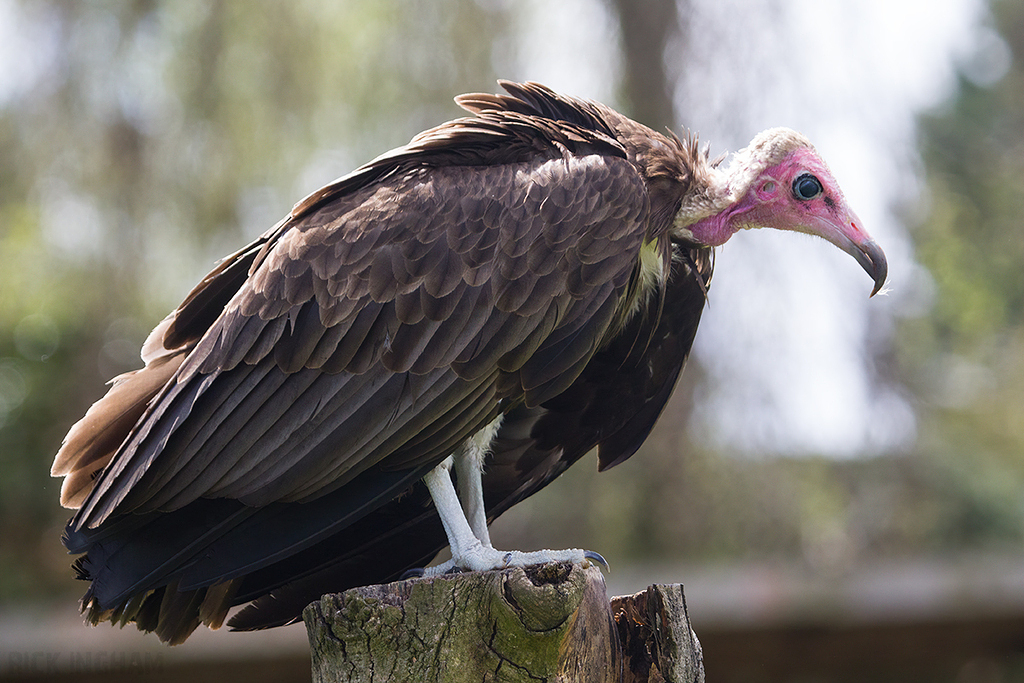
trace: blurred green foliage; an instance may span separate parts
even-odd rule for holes
[[[936,481],[950,498],[938,534],[951,543],[969,543],[994,537],[1019,545],[1024,538],[1024,238],[1024,7],[1019,2],[1002,0],[993,4],[994,23],[1011,55],[1007,72],[994,85],[980,80],[969,64],[960,80],[957,97],[922,121],[921,143],[932,210],[912,232],[919,259],[934,280],[934,304],[928,316],[903,322],[896,351],[905,381],[917,399],[921,421],[920,453],[929,457]]]
[[[341,3],[157,2],[74,2],[37,0],[1,6],[22,62],[11,68],[33,75],[27,84],[0,95],[0,424],[0,602],[39,594],[42,589],[76,590],[57,540],[67,512],[56,506],[59,482],[48,477],[49,462],[69,426],[103,393],[103,382],[140,364],[138,350],[147,333],[219,259],[274,224],[301,196],[456,112],[450,97],[459,92],[493,88],[492,49],[498,29],[508,22],[501,9],[466,0],[451,0],[442,14],[430,1],[362,0]]]
[[[0,550],[0,602],[77,591],[57,540],[67,513],[57,506],[58,484],[47,473],[61,438],[113,375],[138,367],[138,348],[148,332],[220,258],[270,226],[306,193],[454,113],[453,93],[493,89],[495,77],[515,77],[511,6],[501,2],[447,0],[444,13],[425,0],[350,0],[346,2],[76,2],[29,0],[2,6],[27,45],[29,87],[0,86]],[[700,366],[693,362],[664,419],[640,456],[602,477],[589,462],[576,467],[544,494],[508,514],[496,535],[506,546],[585,545],[615,557],[731,560],[796,555],[814,566],[842,567],[858,557],[1008,547],[1019,549],[1024,539],[1024,245],[1024,6],[1004,0],[995,4],[997,27],[1013,51],[1010,71],[997,83],[981,85],[963,77],[956,98],[924,119],[920,138],[931,205],[911,234],[933,285],[931,307],[899,322],[895,345],[878,360],[903,381],[919,415],[919,441],[909,452],[841,463],[824,458],[749,460],[711,452],[684,432]],[[628,101],[643,101],[643,93],[630,91]]]

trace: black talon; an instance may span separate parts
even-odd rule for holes
[[[424,568],[413,568],[405,571],[399,578],[400,581],[416,578],[422,578],[425,572]]]
[[[610,571],[610,567],[607,561],[598,553],[593,551],[584,551],[584,555],[585,559],[595,562],[599,564],[603,567],[605,571]]]

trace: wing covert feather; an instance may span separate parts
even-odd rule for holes
[[[499,399],[539,401],[572,382],[602,343],[630,279],[645,233],[647,202],[643,181],[630,163],[617,156],[574,156],[561,151],[547,159],[491,166],[412,167],[338,197],[322,197],[315,208],[280,225],[253,256],[255,246],[241,252],[251,271],[171,380],[172,388],[158,396],[92,492],[78,524],[96,525],[113,511],[175,509],[201,497],[229,497],[257,506],[276,500],[312,499],[349,481],[368,467],[401,453],[390,466],[420,466],[444,457],[444,451],[494,418]],[[261,380],[244,379],[256,368]]]

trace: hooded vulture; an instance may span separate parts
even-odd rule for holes
[[[712,250],[741,228],[770,227],[819,235],[854,257],[880,289],[887,275],[884,253],[862,228],[824,162],[804,136],[787,129],[766,130],[725,167],[699,150],[696,139],[660,134],[598,103],[559,95],[539,84],[500,82],[507,95],[461,95],[456,102],[472,114],[435,127],[306,197],[276,226],[220,263],[151,334],[142,348],[143,368],[117,377],[108,392],[69,430],[51,472],[64,477],[60,502],[76,511],[63,537],[79,577],[91,582],[81,604],[89,622],[133,623],[171,643],[181,643],[200,623],[220,627],[231,607],[248,604],[227,623],[246,631],[296,622],[304,606],[326,592],[397,579],[451,545],[454,559],[427,572],[457,568],[479,570],[546,561],[600,559],[578,550],[525,553],[494,550],[486,524],[541,488],[594,448],[602,471],[630,457],[644,441],[670,396],[691,347],[712,275]]]

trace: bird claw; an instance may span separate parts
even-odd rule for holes
[[[422,578],[425,572],[424,568],[420,567],[416,568],[412,568],[407,570],[399,577],[399,581],[403,581],[416,578]]]
[[[602,566],[605,571],[610,571],[610,566],[603,556],[596,552],[587,550],[588,551],[584,551],[584,559],[594,562]]]

